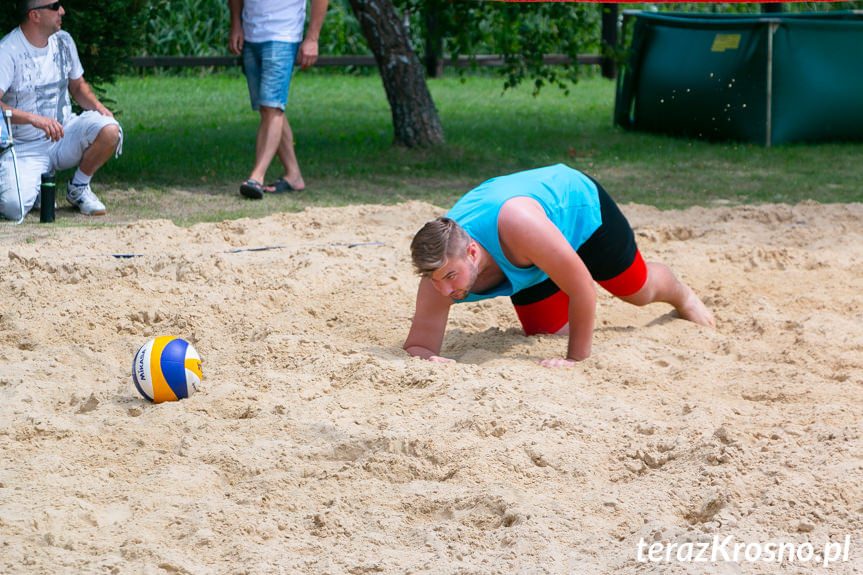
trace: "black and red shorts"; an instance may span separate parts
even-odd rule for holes
[[[637,246],[632,228],[616,204],[600,185],[596,184],[600,202],[602,224],[577,251],[593,279],[614,296],[629,296],[639,291],[647,280],[647,268]],[[525,289],[510,297],[526,334],[555,333],[568,323],[569,297],[550,278],[543,282]]]

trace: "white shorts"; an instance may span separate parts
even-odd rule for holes
[[[72,168],[79,164],[84,153],[93,143],[101,130],[108,125],[119,125],[116,120],[108,116],[104,116],[95,111],[86,111],[79,115],[74,115],[63,125],[64,137],[56,142],[45,140],[26,142],[15,142],[14,147],[17,162],[18,176],[24,213],[29,212],[35,202],[39,193],[42,173]],[[22,215],[19,207],[15,173],[13,168],[12,153],[6,152],[0,162],[0,214],[7,219],[18,220]]]

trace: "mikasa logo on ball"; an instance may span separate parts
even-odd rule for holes
[[[136,372],[135,377],[140,381],[147,381],[148,377],[146,371],[144,367],[145,354],[139,353],[136,357],[136,364],[135,368]]]
[[[144,344],[135,355],[132,372],[134,386],[144,398],[154,403],[179,400],[188,397],[198,390],[202,377],[202,369],[200,357],[194,347],[188,342],[179,338],[168,336],[160,336]]]

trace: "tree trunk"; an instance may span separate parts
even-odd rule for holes
[[[438,2],[427,1],[424,17],[426,30],[424,62],[427,76],[430,78],[437,78],[443,76],[443,41],[441,21],[441,8]]]
[[[349,0],[368,45],[375,57],[391,109],[396,144],[411,147],[427,147],[444,143],[443,129],[426,83],[422,65],[410,44],[408,36],[395,8],[390,0]]]
[[[601,6],[602,11],[601,26],[601,42],[603,54],[601,66],[601,73],[604,78],[614,79],[616,76],[616,62],[612,54],[618,47],[618,4],[612,3],[603,3]]]

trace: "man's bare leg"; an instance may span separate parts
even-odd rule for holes
[[[281,109],[264,106],[260,106],[259,110],[261,121],[257,133],[255,163],[249,178],[263,184],[269,166],[279,147],[283,132],[284,113]]]
[[[620,297],[624,301],[640,306],[655,302],[663,302],[671,304],[683,318],[708,327],[715,327],[715,320],[712,314],[689,286],[679,281],[673,274],[669,268],[662,264],[651,262],[647,264],[648,277],[645,285],[633,295]]]
[[[112,124],[106,126],[101,129],[93,143],[84,152],[78,167],[81,171],[88,176],[94,175],[96,171],[104,165],[107,161],[116,151],[120,136],[120,129],[118,125]]]
[[[290,185],[293,190],[300,191],[306,188],[298,163],[295,153],[292,129],[285,115],[277,154],[285,170],[283,177]]]

